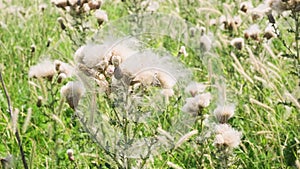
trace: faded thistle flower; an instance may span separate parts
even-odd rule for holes
[[[205,52],[210,50],[212,48],[213,42],[213,38],[211,34],[207,35],[205,34],[200,37],[200,41],[201,47]]]
[[[270,39],[274,37],[277,37],[276,31],[273,25],[274,24],[267,24],[269,25],[265,28],[264,32],[264,36],[263,37],[269,40]]]
[[[29,73],[29,77],[38,78],[46,78],[51,81],[56,72],[54,63],[49,60],[50,59],[46,59],[35,65],[30,67]]]
[[[191,94],[192,97],[193,95],[193,97],[200,93],[204,92],[207,86],[201,83],[195,82],[191,82],[185,89],[185,93]]]
[[[74,161],[75,160],[74,156],[74,152],[73,149],[68,149],[66,152],[68,156],[68,158],[70,161]]]
[[[242,133],[236,130],[229,125],[227,124],[219,124],[217,125],[216,125],[215,129],[216,137],[215,135],[214,145],[217,146],[221,146],[223,145],[230,148],[234,148],[238,147],[241,141]]]
[[[193,115],[197,115],[202,112],[201,111],[202,109],[209,106],[211,98],[211,94],[209,93],[202,93],[204,94],[199,94],[194,97],[188,98],[187,97],[185,105],[182,107],[182,111],[187,113],[191,113]]]
[[[248,28],[248,29],[244,31],[244,36],[246,39],[251,38],[254,40],[259,40],[259,35],[261,32],[261,30],[260,30],[258,25],[256,24],[252,25]]]
[[[98,9],[94,12],[96,13],[94,14],[97,20],[99,25],[100,25],[104,22],[107,22],[108,21],[108,17],[106,12],[104,10]]]
[[[267,5],[265,4],[261,4],[257,6],[258,7],[253,8],[250,10],[249,11],[249,12],[251,15],[253,21],[258,21],[264,17],[264,15],[270,12],[270,7]]]
[[[244,39],[242,38],[234,38],[233,41],[232,39],[230,43],[231,45],[232,46],[239,50],[242,50],[244,46]]]
[[[216,109],[214,111],[214,115],[219,123],[224,124],[222,123],[227,123],[228,120],[232,117],[233,117],[235,109],[235,106],[232,104],[228,104],[230,105],[218,105]]]
[[[81,82],[77,81],[75,82],[69,82],[64,86],[61,89],[61,95],[66,98],[66,100],[70,107],[75,110],[78,105],[80,99],[83,95],[85,92],[85,90]]]
[[[280,14],[285,11],[290,10],[292,10],[296,12],[300,11],[300,1],[298,0],[266,0],[265,3],[274,11],[279,14]]]
[[[242,2],[240,5],[240,10],[246,13],[250,10],[248,9],[252,9],[253,7],[252,2],[250,1],[244,1],[246,2]]]

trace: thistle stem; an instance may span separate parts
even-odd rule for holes
[[[22,160],[24,168],[27,169],[28,169],[28,166],[26,161],[25,154],[23,149],[22,144],[18,130],[19,129],[16,129],[14,134],[15,134],[17,141],[19,147]],[[6,86],[2,77],[2,73],[0,69],[0,80],[6,97],[9,111],[10,118],[12,119],[12,109],[11,100],[9,96],[8,92],[6,88]]]

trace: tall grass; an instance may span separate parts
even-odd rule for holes
[[[188,57],[179,56],[180,61],[193,71],[193,80],[201,82],[208,81],[208,88],[214,95],[215,87],[213,81],[220,80],[226,92],[226,103],[235,103],[235,116],[227,121],[233,127],[242,133],[241,143],[237,148],[231,149],[224,166],[218,155],[220,149],[213,144],[215,135],[213,127],[216,121],[212,111],[218,106],[217,102],[211,104],[202,114],[189,133],[185,133],[173,148],[154,156],[148,156],[147,160],[133,161],[131,166],[142,166],[146,168],[293,168],[299,168],[300,146],[300,127],[299,46],[299,11],[295,9],[289,10],[277,15],[273,10],[272,14],[276,21],[277,35],[270,39],[266,38],[264,30],[270,21],[265,13],[260,19],[254,21],[253,16],[260,17],[254,10],[249,9],[246,13],[240,10],[241,1],[187,1],[176,0],[159,2],[158,13],[170,13],[179,17],[196,26],[196,30],[201,30],[202,36],[213,37],[211,50],[200,54],[190,46],[186,46]],[[20,151],[20,140],[29,168],[112,168],[119,167],[110,154],[85,130],[75,112],[64,101],[59,93],[60,88],[74,78],[68,78],[59,85],[54,81],[41,80],[30,78],[28,74],[30,67],[47,58],[56,59],[75,65],[73,58],[76,49],[93,36],[95,30],[101,31],[103,25],[99,27],[93,13],[86,15],[84,20],[91,23],[89,32],[77,34],[76,29],[62,30],[57,19],[65,14],[48,1],[2,1],[0,3],[0,70],[11,100],[12,109],[19,109],[17,124],[12,124],[11,111],[7,104],[4,88],[0,87],[0,167],[24,168]],[[125,2],[107,1],[100,7],[107,12],[109,21],[119,19],[127,15],[135,13],[142,14],[147,8],[147,3],[143,5],[141,1],[130,1]],[[176,57],[180,48],[183,44],[169,37],[162,37],[146,41],[153,49],[163,47],[168,50]],[[180,111],[185,102],[184,97],[179,95],[169,100],[174,105],[166,107],[165,111],[173,115]],[[262,31],[252,38],[245,39],[245,32],[252,24],[257,24]],[[204,54],[219,61],[220,65],[208,66],[209,60],[201,61],[198,56]],[[244,38],[243,48],[237,48],[229,43],[235,38]],[[217,69],[224,78],[218,79],[211,73],[211,69]],[[11,129],[15,125],[21,140],[16,139],[15,132]],[[80,39],[75,42],[70,39],[71,35]],[[254,8],[262,3],[253,1]],[[240,16],[242,21],[234,20],[235,16]],[[42,102],[38,103],[38,96],[43,96]],[[199,44],[207,43],[202,41],[199,33]],[[140,128],[141,132],[148,129],[144,126]],[[41,9],[41,4],[47,5],[46,9]],[[72,158],[66,153],[72,150]],[[285,23],[291,23],[288,29]],[[105,106],[111,106],[106,101]],[[100,107],[101,111],[107,109]]]

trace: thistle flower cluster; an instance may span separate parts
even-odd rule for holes
[[[116,45],[117,41],[109,41],[105,43],[101,44],[90,44],[82,46],[76,51],[74,56],[76,61],[78,65],[79,70],[80,70],[86,75],[93,78],[97,83],[101,91],[110,92],[110,84],[112,77],[120,80],[123,76],[123,72],[120,67],[120,66],[129,56],[134,55],[137,51],[129,47],[129,44],[134,43],[134,39],[132,42],[117,44]]]
[[[208,92],[204,92],[206,88],[207,87],[203,84],[195,82],[192,82],[186,87],[185,92],[191,95],[192,97],[187,98],[186,101],[185,105],[182,107],[182,111],[194,115],[201,115],[203,109],[209,106],[212,97],[210,93]]]
[[[239,145],[241,141],[241,136],[242,136],[241,132],[238,131],[231,127],[230,125],[226,124],[219,124],[215,126],[215,132],[216,134],[214,144],[216,146],[224,146],[230,148],[237,148]]]
[[[298,0],[266,0],[265,3],[268,4],[271,9],[276,12],[280,14],[285,11],[290,11],[299,12],[300,10],[300,1]]]
[[[64,83],[65,79],[74,76],[75,72],[75,68],[67,63],[66,63],[59,60],[52,61],[48,59],[44,59],[39,63],[35,65],[30,67],[29,73],[29,77],[34,78],[41,79],[45,79],[53,85],[56,83],[59,84]],[[84,89],[80,82],[68,82],[66,85],[61,88],[61,94],[66,100],[70,107],[74,109],[77,107],[79,100],[84,93]],[[42,106],[44,99],[42,96],[38,96],[37,106],[40,107]]]
[[[130,86],[131,91],[152,86],[159,87],[166,90],[160,91],[164,96],[168,97],[172,96],[174,92],[172,89],[177,82],[177,77],[182,75],[180,73],[176,74],[177,71],[172,62],[168,63],[169,58],[168,56],[160,57],[151,50],[139,51],[135,49],[138,42],[135,38],[125,40],[126,43],[119,40],[110,40],[102,44],[90,44],[82,46],[76,51],[75,56],[79,69],[86,75],[93,78],[97,83],[100,89],[109,94],[121,80],[123,85]]]
[[[74,11],[75,12],[79,14],[79,13],[83,13],[88,12],[94,10],[96,10],[100,8],[102,4],[102,0],[51,0],[51,1],[55,6],[64,10],[68,12]]]
[[[70,65],[64,62],[57,60],[54,61],[54,62],[48,59],[44,59],[39,63],[35,65],[30,67],[29,73],[29,77],[34,78],[42,78],[52,81],[53,77],[57,75],[57,79],[56,79],[58,83],[61,83],[63,79],[67,78],[72,76],[74,72],[74,68]]]
[[[218,147],[223,146],[227,147],[228,148],[237,148],[241,141],[241,136],[242,136],[241,132],[239,132],[237,131],[228,124],[228,120],[233,117],[235,109],[235,107],[233,104],[229,104],[227,105],[218,105],[216,109],[215,109],[213,113],[218,123],[218,124],[215,125],[215,131],[216,137],[215,135],[214,145]]]

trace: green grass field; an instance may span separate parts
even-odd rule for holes
[[[242,1],[221,0],[201,1],[193,0],[143,1],[139,0],[119,1],[104,0],[100,8],[107,13],[108,20],[96,18],[95,11],[89,6],[90,11],[77,13],[75,8],[63,9],[54,5],[59,1],[35,0],[0,0],[0,69],[6,89],[0,84],[0,168],[25,168],[23,156],[29,168],[187,168],[262,168],[293,168],[300,169],[300,28],[300,1],[291,0],[287,2],[273,1],[270,6],[265,2],[250,1],[253,6],[243,5]],[[153,84],[153,77],[149,88],[148,81],[136,75],[127,86],[114,93],[112,84],[125,85],[113,79],[119,64],[130,69],[138,64],[138,60],[127,58],[123,65],[111,58],[108,64],[114,68],[111,77],[106,66],[105,72],[100,71],[93,74],[94,68],[85,67],[90,77],[84,82],[86,87],[93,84],[93,88],[86,88],[78,107],[73,108],[68,105],[69,100],[61,95],[61,88],[69,82],[82,78],[81,62],[88,62],[75,57],[78,48],[91,41],[111,45],[114,39],[118,37],[121,54],[133,52],[127,48],[134,47],[141,59],[146,47],[156,52],[146,54],[144,66],[150,65],[159,68],[154,77],[159,80],[158,84]],[[234,104],[234,116],[224,121],[242,134],[238,146],[230,146],[225,137],[222,144],[217,144],[215,125],[222,123],[214,113],[217,107],[229,104]],[[211,103],[200,108],[195,116],[182,111],[188,96],[183,89],[189,81],[196,81],[207,85],[205,92],[210,92],[212,96]],[[76,73],[69,76],[58,83],[59,76],[57,72],[52,78],[36,78],[29,73],[32,67],[46,59],[51,61],[59,60],[76,68]],[[144,137],[169,139],[169,133],[175,138],[164,151],[148,151],[152,146],[130,149],[131,141],[139,140],[143,143]],[[163,83],[159,76],[170,73],[180,83],[171,88],[167,87],[172,80]],[[169,60],[158,59],[154,60],[149,59],[167,51],[170,55]],[[160,94],[160,88],[175,91],[170,98],[164,97]],[[94,84],[95,80],[109,83],[104,92],[100,92],[99,85]],[[90,55],[105,52],[89,48],[84,51]],[[72,90],[71,103],[75,104],[77,91]],[[188,55],[178,52],[185,45]],[[11,101],[11,112],[7,102],[6,91]],[[236,136],[228,135],[227,140],[234,140]],[[142,119],[140,124],[129,118]],[[137,41],[144,46],[139,48],[135,46]],[[272,11],[272,15],[275,20],[274,24],[268,11]],[[137,156],[130,159],[125,153]],[[143,120],[150,111],[149,120]],[[70,1],[76,6],[80,1]],[[48,67],[41,67],[39,74]],[[144,16],[159,16],[150,19]],[[131,111],[141,113],[131,115]],[[115,141],[114,136],[122,139]],[[98,62],[91,58],[89,62]],[[197,31],[192,37],[193,29]],[[174,21],[166,20],[175,17]],[[134,29],[139,30],[131,35]],[[20,145],[24,152],[20,153]],[[142,85],[136,87],[139,81]],[[19,141],[16,135],[21,136]]]

